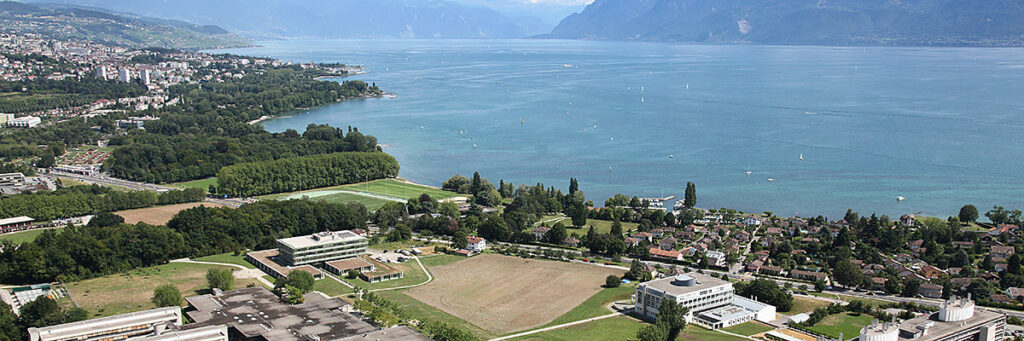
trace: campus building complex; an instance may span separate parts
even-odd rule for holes
[[[885,322],[874,321],[869,325],[861,329],[859,340],[864,341],[994,341],[1000,341],[1006,339],[1006,315],[975,309],[975,303],[969,298],[961,298],[953,297],[942,304],[937,312],[923,315],[900,322],[895,321]]]
[[[328,231],[306,236],[287,238],[277,240],[279,261],[288,266],[297,266],[311,264],[319,264],[335,260],[351,258],[366,252],[368,242],[366,238],[351,231]]]
[[[210,341],[228,341],[228,335],[226,327],[220,326],[214,326],[203,329],[181,330],[182,322],[181,307],[165,307],[132,313],[39,328],[28,328],[29,341],[101,340],[187,340]]]
[[[689,309],[685,318],[688,323],[695,323],[714,329],[727,327],[752,320],[770,322],[776,318],[775,307],[749,299],[737,296],[731,283],[702,274],[692,272],[671,277],[644,282],[639,285],[633,298],[636,305],[635,311],[647,319],[656,320],[659,308],[663,300],[671,300]]]

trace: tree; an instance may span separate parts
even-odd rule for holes
[[[288,284],[300,290],[301,293],[304,294],[312,291],[315,283],[315,281],[312,274],[306,271],[302,270],[292,270],[288,275]]]
[[[605,286],[607,288],[612,288],[619,287],[621,283],[621,279],[619,277],[612,275],[610,275],[606,277],[606,281]]]
[[[642,328],[637,331],[637,337],[639,341],[664,341],[668,340],[668,331],[660,325],[649,325]]]
[[[919,294],[921,282],[919,280],[911,278],[904,279],[903,288],[900,296],[909,297],[914,297]]]
[[[637,259],[633,259],[630,266],[630,270],[625,274],[625,277],[635,281],[643,279],[644,268],[643,264]]]
[[[686,326],[685,315],[689,312],[687,307],[677,304],[674,300],[664,299],[660,305],[656,323],[663,326],[667,332],[667,340],[675,340],[681,331]]]
[[[574,194],[579,189],[577,180],[575,178],[571,178],[570,181],[569,190],[568,188],[568,193],[570,196]]]
[[[124,218],[115,214],[107,212],[96,213],[89,222],[87,226],[94,227],[102,227],[113,226],[121,224],[125,222]]]
[[[991,290],[991,285],[988,281],[977,279],[970,283],[966,289],[967,293],[971,295],[974,300],[981,301],[986,300],[990,297],[992,289]]]
[[[1008,262],[1007,269],[1007,273],[1015,275],[1022,275],[1021,260],[1021,256],[1017,254],[1014,254],[1009,257]]]
[[[168,284],[163,284],[154,289],[153,297],[150,299],[157,307],[165,307],[180,306],[182,302],[182,296],[180,291],[174,285]]]
[[[849,288],[861,284],[863,274],[857,266],[848,260],[844,260],[836,264],[833,275],[838,282]]]
[[[51,298],[43,296],[22,306],[20,310],[19,325],[25,328],[32,327],[42,327],[65,323],[64,315],[57,303]]]
[[[573,200],[568,209],[569,212],[567,212],[571,219],[573,226],[581,227],[586,225],[587,217],[588,212],[584,202],[577,200]]]
[[[226,291],[232,289],[234,281],[234,277],[231,268],[212,268],[207,271],[206,277],[208,284],[211,289],[216,288]]]
[[[18,326],[18,316],[13,311],[9,304],[0,301],[0,341],[19,341],[27,339],[28,335],[24,333],[24,329]]]
[[[995,264],[993,259],[990,254],[986,254],[982,262],[982,268],[986,270],[993,271],[994,269]]]
[[[434,341],[474,341],[478,339],[469,332],[446,323],[429,321],[424,323],[424,329]]]
[[[348,271],[346,276],[347,276],[348,279],[355,279],[359,277],[360,273],[358,270],[353,269]]]
[[[447,180],[442,183],[442,189],[445,190],[455,192],[462,194],[470,194],[470,180],[464,176],[456,174]]]
[[[623,237],[623,233],[622,224],[618,221],[620,220],[614,220],[611,225],[609,234],[617,238]]]
[[[902,288],[900,287],[900,283],[898,280],[894,279],[890,279],[885,282],[884,289],[887,294],[896,294],[901,292]]]
[[[970,258],[965,250],[959,250],[950,261],[950,265],[954,267],[963,267],[970,264]]]
[[[766,303],[775,306],[781,312],[786,312],[792,309],[793,301],[793,297],[779,286],[775,281],[766,279],[755,279],[754,281],[742,282],[737,283],[736,292],[741,296],[749,298],[756,297],[758,301]]]
[[[564,225],[561,222],[557,223],[549,230],[544,234],[544,242],[551,244],[560,245],[568,237],[568,233]]]
[[[284,298],[285,301],[290,304],[300,304],[304,302],[304,298],[302,290],[290,284],[286,284],[284,288],[285,295]]]
[[[819,292],[823,292],[826,287],[826,282],[823,280],[818,280],[814,282],[815,290],[815,291]]]
[[[474,174],[470,184],[470,194],[476,196],[480,194],[480,192],[484,190],[482,181],[481,177],[478,172],[474,172]]]
[[[975,206],[970,204],[967,204],[962,207],[959,212],[958,216],[960,221],[966,223],[975,222],[979,216],[979,212]]]
[[[695,184],[691,182],[687,182],[684,199],[684,206],[688,208],[694,208],[697,202],[697,197],[696,193]]]
[[[467,248],[468,244],[467,235],[465,231],[461,230],[457,230],[453,237],[452,244],[453,249],[459,250]]]

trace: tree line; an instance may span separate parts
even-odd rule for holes
[[[6,218],[20,216],[28,216],[38,220],[50,220],[60,218],[66,218],[106,212],[147,207],[159,204],[163,205],[202,201],[206,193],[201,189],[174,190],[159,194],[148,191],[119,191],[97,185],[80,185],[63,188],[50,192],[27,193],[0,197],[0,217]]]
[[[354,183],[397,176],[399,171],[398,162],[390,155],[382,153],[347,152],[296,157],[274,160],[236,164],[222,168],[218,173],[219,193],[235,196],[249,196],[309,189]]]

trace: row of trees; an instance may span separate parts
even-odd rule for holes
[[[390,155],[383,153],[371,153],[349,152],[296,157],[276,160],[237,164],[223,168],[218,173],[219,193],[235,196],[248,196],[283,192],[333,186],[397,176],[399,171],[398,162]]]
[[[29,216],[38,220],[48,220],[86,215],[91,214],[146,207],[158,204],[171,204],[202,201],[205,195],[203,190],[197,189],[176,190],[158,194],[148,191],[133,191],[127,192],[111,190],[107,187],[95,185],[87,186],[83,185],[63,188],[53,192],[43,192],[22,194],[0,197],[0,217]]]
[[[60,80],[53,80],[41,77],[32,80],[12,81],[0,81],[0,92],[12,95],[0,97],[0,112],[31,112],[80,106],[92,103],[99,99],[114,99],[124,97],[135,97],[145,94],[147,90],[143,85],[135,83],[125,83],[112,80],[103,80],[95,77],[67,78]]]
[[[33,327],[40,327],[80,321],[88,319],[88,312],[81,308],[62,308],[55,300],[44,296],[23,305],[20,309],[20,315],[16,315],[10,305],[4,302],[0,302],[0,340],[7,341],[18,341],[28,339],[27,329]]]

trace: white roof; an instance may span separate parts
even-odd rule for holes
[[[19,216],[21,217],[16,217],[10,218],[0,219],[0,226],[21,223],[30,222],[34,221],[34,219],[26,216]]]
[[[790,320],[794,322],[801,323],[806,321],[809,319],[809,315],[805,313],[801,313],[794,315],[790,316]]]
[[[367,239],[349,230],[343,230],[341,231],[329,231],[321,232],[316,234],[310,235],[279,239],[278,242],[287,246],[293,249],[303,248],[318,245],[331,244],[341,242],[353,241],[363,239],[363,240]]]

